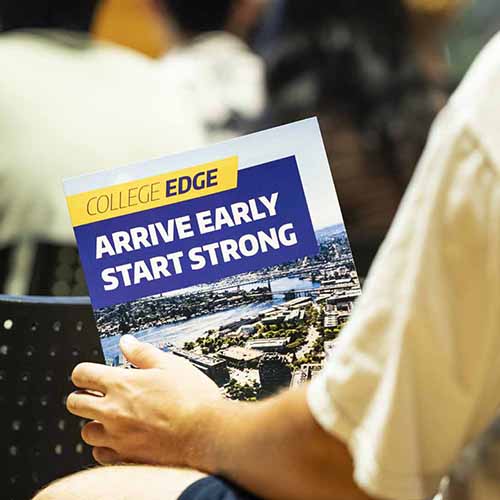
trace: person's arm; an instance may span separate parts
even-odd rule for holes
[[[325,432],[315,421],[309,410],[306,398],[306,388],[294,391],[288,391],[261,403],[240,403],[221,401],[219,415],[212,424],[209,433],[215,437],[212,448],[208,447],[205,459],[208,470],[233,480],[263,497],[271,499],[319,499],[366,500],[370,498],[354,484],[352,459],[346,446],[333,436]]]
[[[353,482],[353,465],[347,448],[337,439],[320,428],[309,411],[306,399],[306,390],[290,391],[258,403],[241,403],[223,399],[214,383],[185,360],[162,352],[147,344],[124,341],[122,347],[128,359],[142,370],[127,370],[86,363],[78,366],[72,375],[76,387],[101,392],[103,397],[81,392],[70,394],[67,407],[71,412],[94,421],[86,425],[82,432],[83,439],[94,448],[94,457],[101,463],[130,462],[189,467],[228,478],[256,494],[271,500],[318,499],[366,500],[370,499]]]

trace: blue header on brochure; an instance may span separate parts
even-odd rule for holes
[[[237,187],[219,193],[75,227],[75,232],[93,306],[98,309],[200,284],[209,283],[238,274],[255,271],[317,254],[319,250],[295,157],[288,157],[238,171]]]

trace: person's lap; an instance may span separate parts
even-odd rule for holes
[[[39,493],[34,500],[133,500],[139,498],[146,500],[254,500],[253,496],[228,483],[221,479],[207,476],[197,471],[182,469],[175,469],[152,466],[138,465],[117,465],[119,466],[98,467],[81,472],[55,482]]]
[[[191,485],[207,475],[197,471],[138,465],[118,465],[116,466],[98,467],[81,472],[54,482],[36,496],[34,500],[137,500],[138,498],[146,500],[177,500],[182,493]]]

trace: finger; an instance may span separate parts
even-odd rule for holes
[[[99,420],[103,413],[102,406],[104,398],[87,393],[84,391],[75,391],[68,396],[66,403],[68,411],[73,414],[91,420]]]
[[[91,363],[81,363],[75,367],[72,373],[72,381],[75,386],[79,388],[93,390],[101,392],[102,394],[106,394],[107,387],[116,376],[115,371],[112,367]]]
[[[88,423],[82,428],[81,435],[84,442],[91,446],[96,447],[111,447],[112,443],[112,438],[106,431],[105,427],[101,423],[94,421]]]
[[[120,341],[120,347],[123,353],[130,362],[138,368],[146,369],[151,368],[160,368],[165,365],[169,358],[169,355],[150,344],[141,342],[131,335],[124,335]]]
[[[119,454],[114,450],[110,448],[102,447],[94,447],[92,451],[92,455],[97,462],[102,465],[110,465],[119,463],[124,462],[120,458]]]

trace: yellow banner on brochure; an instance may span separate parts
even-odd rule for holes
[[[228,158],[155,176],[66,197],[72,223],[74,227],[96,222],[197,198],[237,188],[238,174],[238,156]]]

